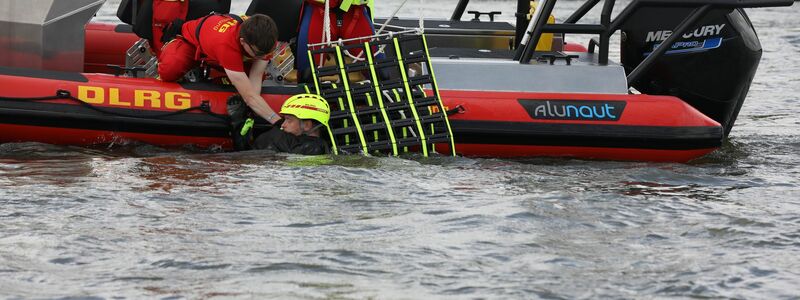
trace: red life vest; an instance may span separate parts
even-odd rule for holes
[[[163,44],[161,40],[163,34],[163,30],[172,22],[177,19],[185,20],[187,16],[189,8],[189,0],[153,0],[153,7],[152,27],[153,37],[151,41],[153,43],[152,48],[158,55]]]

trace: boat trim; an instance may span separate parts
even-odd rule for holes
[[[142,118],[110,115],[91,110],[82,106],[71,104],[49,103],[22,101],[1,101],[0,106],[0,124],[9,124],[78,129],[169,135],[201,137],[229,137],[229,128],[227,124],[219,119],[204,113],[189,113],[162,118],[147,118],[147,114],[161,114],[165,111],[146,111],[123,108],[102,107],[110,112],[127,113],[135,112],[142,113]]]
[[[566,146],[585,147],[626,148],[672,150],[684,150],[716,148],[721,146],[723,134],[721,126],[643,126],[621,125],[533,123],[527,122],[486,121],[455,120],[451,119],[450,123],[453,128],[456,143],[508,145]]]
[[[75,72],[67,72],[22,68],[0,66],[0,75],[4,75],[13,76],[33,78],[47,79],[77,82],[90,82],[83,74]]]

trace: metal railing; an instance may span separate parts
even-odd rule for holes
[[[629,83],[634,81],[650,67],[655,60],[666,52],[667,48],[686,32],[691,29],[695,22],[703,17],[710,11],[716,8],[747,8],[789,6],[793,5],[794,0],[632,0],[613,20],[611,16],[616,0],[588,0],[577,9],[562,24],[547,24],[547,19],[551,14],[558,0],[541,0],[533,17],[528,21],[527,16],[529,9],[529,0],[518,0],[516,17],[517,21],[516,39],[517,45],[514,59],[523,64],[528,64],[534,55],[535,48],[543,33],[595,34],[599,36],[598,42],[594,43],[599,48],[598,63],[604,65],[608,63],[610,37],[619,29],[621,25],[641,8],[652,7],[672,7],[695,8],[673,31],[674,33],[628,75]],[[577,24],[583,17],[601,1],[604,1],[599,24]],[[460,0],[452,16],[450,21],[459,21],[470,0]]]
[[[629,84],[634,82],[651,67],[654,62],[667,51],[670,46],[685,33],[689,31],[695,23],[710,11],[717,8],[728,8],[732,9],[741,8],[792,6],[795,0],[632,0],[613,20],[611,16],[616,0],[605,0],[601,12],[600,24],[576,24],[581,18],[598,4],[602,0],[588,0],[581,6],[561,24],[546,24],[547,18],[551,15],[557,0],[542,0],[535,15],[530,22],[534,22],[533,26],[526,26],[527,30],[520,37],[520,12],[522,8],[518,6],[517,41],[519,41],[515,58],[522,64],[528,64],[534,55],[535,46],[543,33],[597,34],[600,41],[595,43],[599,49],[598,63],[604,65],[608,63],[610,37],[619,29],[622,24],[640,9],[650,7],[671,7],[694,8],[673,30],[673,34],[662,43],[628,75],[627,79]],[[520,0],[519,5],[528,1]],[[529,34],[529,38],[524,37]]]

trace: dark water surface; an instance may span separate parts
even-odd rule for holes
[[[800,4],[792,7],[748,10],[766,49],[756,79],[729,142],[721,150],[689,164],[667,164],[546,159],[516,160],[454,158],[309,157],[259,153],[207,153],[168,150],[142,145],[95,149],[28,143],[0,145],[0,298],[27,299],[159,298],[164,299],[270,298],[281,299],[514,299],[705,298],[800,299],[800,129],[798,93],[800,82]],[[427,1],[425,16],[447,17],[456,1]],[[513,6],[514,1],[488,1],[474,7],[483,11]],[[420,4],[413,0],[401,15],[414,16]],[[100,19],[113,20],[113,1],[101,13]],[[400,2],[394,0],[378,10],[388,16]],[[562,0],[569,8],[583,3]],[[237,2],[236,11],[243,12],[245,4]]]

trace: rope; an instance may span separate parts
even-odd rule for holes
[[[389,18],[387,18],[380,28],[376,33],[376,35],[380,35],[391,20],[394,19],[394,18],[399,11],[405,4],[408,0],[404,0],[395,10]]]
[[[420,16],[419,21],[419,27],[420,33],[424,33],[424,6],[425,2],[424,0],[420,0],[419,15]]]
[[[323,34],[323,41],[326,45],[330,44],[331,37],[330,26],[330,6],[329,4],[330,0],[325,0],[324,3],[325,9],[324,7]],[[322,67],[324,63],[325,57],[320,55],[320,59],[318,67]]]
[[[197,106],[171,112],[167,112],[145,116],[130,114],[108,110],[83,101],[71,95],[70,91],[62,90],[58,90],[55,96],[31,97],[0,97],[0,100],[7,101],[29,101],[33,102],[51,100],[71,100],[87,108],[101,113],[115,116],[145,119],[161,119],[166,117],[178,115],[187,113],[191,111],[199,110],[211,116],[227,122],[229,121],[229,117],[211,112],[208,106]]]
[[[386,20],[379,29],[373,36],[373,38],[378,37],[382,34],[383,31],[400,10],[406,3],[409,0],[404,0],[394,11]],[[363,57],[364,52],[359,53],[359,55],[354,57],[348,51],[347,56],[351,58],[355,61],[359,61],[363,60],[362,55]],[[376,56],[384,52],[386,46],[382,45],[373,55]],[[422,7],[419,8],[422,10]],[[419,0],[422,2],[423,0]]]
[[[323,33],[323,42],[319,44],[315,44],[311,46],[322,44],[326,46],[331,46],[330,21],[330,13],[329,0],[325,0],[325,9],[323,25],[324,30]],[[404,6],[409,0],[403,0],[403,1],[386,20],[371,38],[376,38],[381,36],[385,28]],[[420,5],[419,9],[420,13],[418,33],[424,33],[424,6],[425,0],[420,0]],[[344,51],[345,55],[357,62],[365,59],[363,57],[364,53],[363,50],[358,56],[354,56],[347,51]],[[373,55],[378,55],[384,52],[386,46],[382,45]],[[324,58],[321,58],[318,67],[322,67]],[[337,41],[340,43],[354,39],[344,40]],[[365,39],[363,37],[356,39]],[[390,33],[390,37],[394,34]]]

